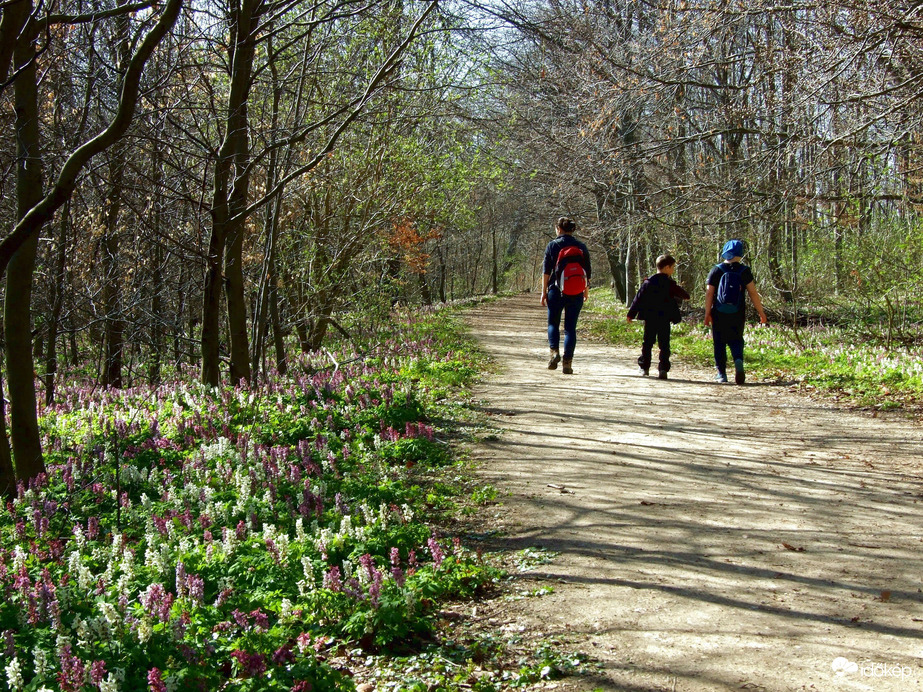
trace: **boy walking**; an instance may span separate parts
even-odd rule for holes
[[[746,312],[746,296],[749,295],[754,307],[758,312],[761,324],[767,324],[767,318],[755,285],[752,270],[741,262],[744,251],[742,241],[733,239],[726,242],[722,249],[723,262],[713,268],[707,277],[704,326],[711,325],[716,371],[715,381],[727,383],[727,349],[730,349],[734,364],[736,385],[745,384],[745,375],[743,355],[744,347],[744,331]]]
[[[676,261],[671,255],[660,255],[655,262],[658,272],[643,282],[630,307],[627,316],[627,322],[631,323],[637,317],[645,322],[641,354],[638,359],[639,375],[648,376],[652,360],[653,343],[657,342],[659,349],[658,378],[666,381],[670,367],[670,340],[671,324],[679,323],[681,319],[678,301],[690,299],[690,295],[672,278],[676,267]]]
[[[560,217],[555,226],[557,237],[548,244],[544,253],[541,302],[548,310],[548,337],[550,352],[549,369],[554,370],[562,359],[559,349],[560,343],[560,327],[562,312],[564,317],[563,374],[573,374],[572,361],[576,344],[576,331],[577,319],[589,292],[589,281],[591,274],[590,256],[586,245],[573,237],[576,222],[566,217]]]

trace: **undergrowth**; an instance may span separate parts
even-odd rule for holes
[[[212,388],[182,380],[114,392],[79,384],[61,387],[56,404],[40,411],[48,471],[19,491],[0,515],[0,690],[313,690],[354,688],[350,672],[334,664],[339,652],[352,649],[388,658],[398,668],[406,656],[425,655],[434,645],[440,604],[479,597],[500,575],[486,559],[433,528],[463,505],[492,499],[489,487],[473,493],[450,469],[458,463],[452,442],[453,426],[466,416],[465,389],[479,370],[479,355],[449,313],[431,313],[421,319],[402,317],[370,353],[336,352],[336,368],[325,355],[306,355],[292,365],[290,373],[250,386]],[[454,656],[453,666],[467,666],[474,650]],[[476,682],[475,689],[495,689],[493,681]]]

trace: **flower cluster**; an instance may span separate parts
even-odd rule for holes
[[[249,387],[208,388],[180,381],[117,392],[73,385],[61,389],[56,403],[41,412],[48,472],[19,487],[17,497],[0,510],[0,690],[45,686],[63,690],[239,689],[265,677],[291,689],[334,688],[340,674],[328,666],[320,652],[337,637],[363,638],[381,645],[427,628],[426,605],[441,593],[456,591],[459,577],[485,581],[490,571],[456,549],[449,558],[423,522],[426,510],[409,464],[380,462],[401,455],[401,443],[434,442],[434,428],[425,420],[427,401],[403,372],[406,356],[443,364],[449,356],[433,339],[395,338],[375,359],[339,358],[354,365],[324,371],[319,356],[304,356],[290,374]],[[414,446],[415,464],[425,464],[429,446]],[[416,554],[424,547],[432,562],[418,563]]]

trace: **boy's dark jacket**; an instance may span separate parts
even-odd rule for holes
[[[644,281],[637,293],[628,311],[628,317],[632,319],[638,318],[647,321],[668,321],[675,324],[681,321],[679,305],[679,300],[690,300],[690,295],[671,278],[665,274],[658,272]]]

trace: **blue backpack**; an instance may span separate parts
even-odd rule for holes
[[[716,266],[723,272],[718,284],[715,299],[715,308],[718,312],[728,314],[736,313],[741,309],[744,288],[741,277],[742,271],[736,271],[732,270],[733,265],[720,264]]]

